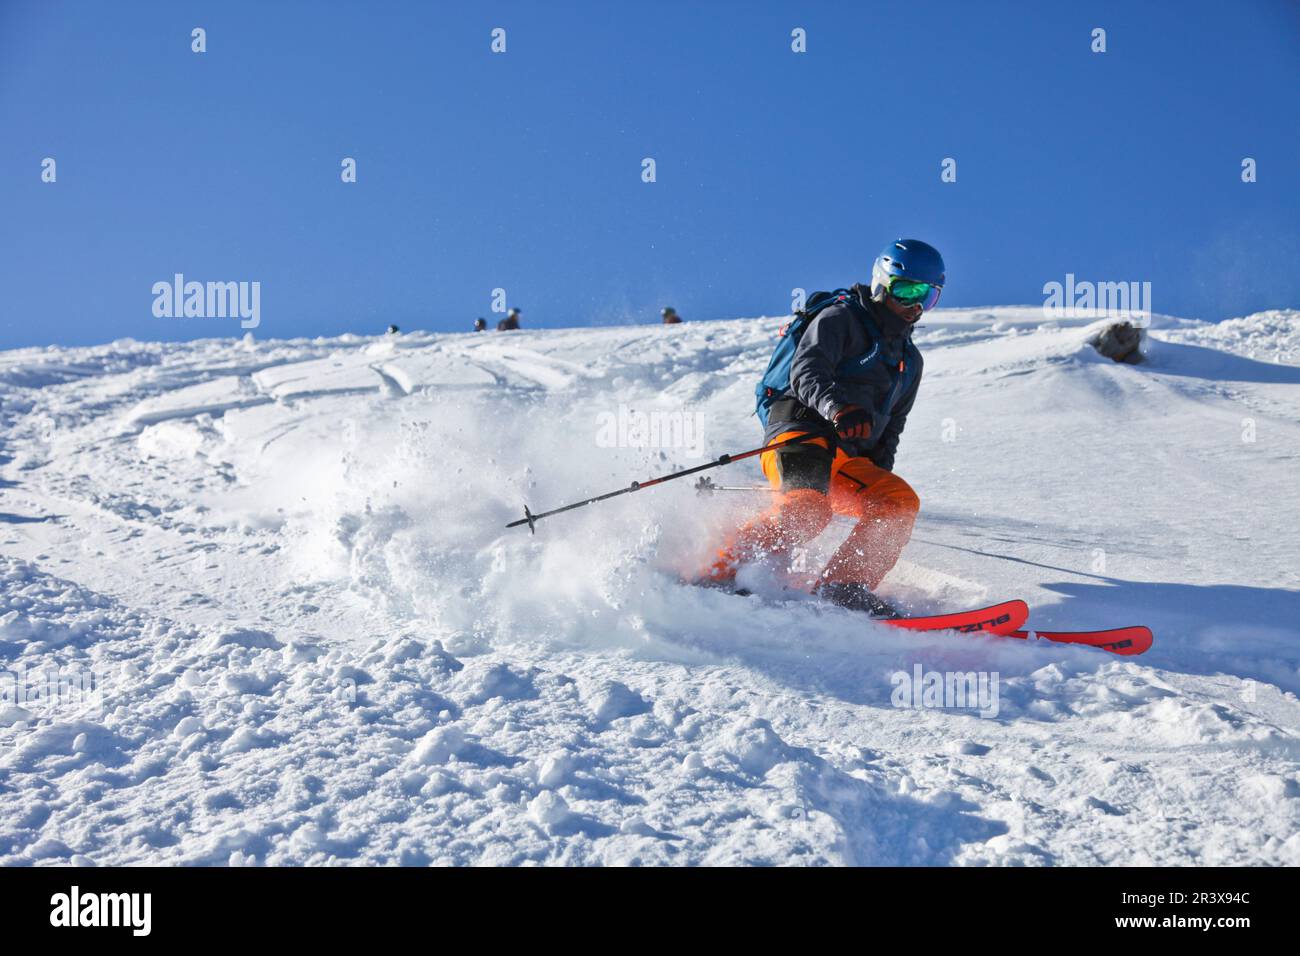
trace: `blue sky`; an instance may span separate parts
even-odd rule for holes
[[[899,234],[927,239],[945,252],[949,277],[944,306],[1039,303],[1046,281],[1151,281],[1155,311],[1212,319],[1300,303],[1300,6],[1288,0],[1224,2],[815,2],[508,3],[360,2],[48,2],[0,0],[0,347],[243,334],[236,319],[155,318],[151,287],[180,271],[187,279],[261,282],[261,338],[380,331],[390,321],[409,329],[462,330],[490,310],[492,289],[503,287],[529,327],[657,322],[659,306],[672,303],[689,320],[788,312],[792,287],[827,288],[865,278],[877,249]],[[191,53],[191,29],[206,28],[208,52]],[[358,183],[340,182],[340,161],[357,160]],[[1242,158],[1258,161],[1258,183],[1241,182]],[[1107,30],[1107,53],[1090,52],[1092,28]],[[492,28],[506,29],[507,53],[490,52]],[[806,28],[808,53],[790,51],[793,28]],[[943,158],[957,160],[957,182],[940,182]],[[57,160],[57,183],[41,182],[43,158]],[[657,182],[641,182],[642,158],[656,160]]]

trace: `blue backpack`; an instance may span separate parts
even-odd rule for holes
[[[864,323],[873,342],[879,343],[880,333],[859,303],[853,290],[840,288],[831,292],[815,292],[807,301],[803,309],[796,312],[792,320],[779,331],[779,338],[766,371],[756,387],[756,413],[763,425],[767,426],[769,410],[772,403],[789,396],[791,367],[799,341],[810,323],[822,310],[831,305],[848,302]],[[846,373],[851,367],[860,367],[863,356],[851,356],[844,361]],[[886,403],[886,408],[891,407],[902,383],[901,374]]]

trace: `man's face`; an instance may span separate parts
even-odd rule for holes
[[[913,325],[922,316],[923,309],[920,303],[906,305],[887,293],[884,298],[887,308],[904,321]]]

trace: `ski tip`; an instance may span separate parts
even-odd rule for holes
[[[1125,649],[1118,649],[1114,652],[1129,655],[1136,655],[1141,654],[1150,649],[1154,643],[1154,634],[1147,626],[1134,626],[1123,629],[1132,643]]]

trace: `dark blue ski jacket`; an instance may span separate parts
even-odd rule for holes
[[[798,342],[791,368],[791,397],[772,403],[765,435],[768,441],[780,433],[802,428],[834,434],[830,423],[841,408],[854,404],[872,412],[871,437],[861,441],[840,441],[840,446],[852,457],[865,456],[879,467],[892,471],[899,440],[918,392],[923,366],[922,355],[911,340],[912,326],[870,299],[870,288],[860,284],[852,288],[856,301],[832,304],[816,315]]]

